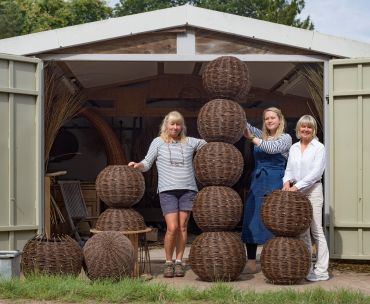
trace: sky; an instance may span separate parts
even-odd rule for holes
[[[300,16],[302,20],[309,14],[315,26],[315,30],[322,33],[351,39],[369,43],[370,45],[370,0],[305,0],[305,7]],[[112,6],[120,1],[116,0],[109,0],[108,3]]]

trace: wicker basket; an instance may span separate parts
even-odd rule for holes
[[[211,142],[202,147],[202,149],[198,151],[194,159],[194,164],[196,179],[204,186],[208,186],[212,185],[219,186],[233,186],[239,179],[242,173],[244,161],[240,152],[232,144],[217,142]]]
[[[195,197],[193,207],[193,216],[198,227],[204,231],[217,231],[232,230],[239,222],[242,214],[243,206],[242,201],[238,193],[231,188],[222,186],[210,186],[202,189]]]
[[[38,235],[27,242],[23,249],[21,266],[22,264],[22,270],[25,277],[35,273],[39,273],[49,275],[67,275],[78,276],[81,272],[83,256],[82,255],[82,250],[76,241],[67,235],[56,236],[48,238],[44,235]]]
[[[297,236],[306,231],[310,226],[312,219],[312,207],[310,201],[303,193],[296,191],[294,192],[275,190],[266,197],[261,209],[262,220],[266,227],[277,236]]]
[[[96,188],[98,197],[110,207],[121,207],[128,208],[139,202],[144,195],[145,187],[144,179],[142,173],[137,170],[125,165],[115,165],[113,166],[109,166],[102,170],[97,177],[96,182]]]
[[[189,261],[192,269],[196,275],[198,275],[201,280],[214,282],[215,281],[232,281],[237,279],[243,271],[246,261],[245,248],[238,234],[231,232],[205,232],[200,235],[193,241],[189,255]]]
[[[116,281],[131,275],[134,267],[134,249],[129,239],[120,232],[112,231],[97,233],[87,241],[83,249],[83,252],[85,264],[85,271],[87,275],[91,280],[104,279],[110,279]]]
[[[236,143],[243,136],[243,132],[245,128],[246,116],[242,107],[237,103],[233,101],[224,99],[215,99],[205,104],[201,109],[198,116],[197,123],[199,134],[208,142],[226,142],[232,144]]]
[[[142,230],[146,229],[146,227],[143,216],[139,213],[133,209],[129,208],[108,208],[100,215],[96,223],[95,228],[101,231],[133,231]]]
[[[268,281],[274,284],[297,284],[305,278],[309,271],[311,263],[310,255],[304,242],[299,239],[288,237],[277,237],[268,241],[264,246],[261,255],[261,263],[262,271]]]
[[[210,62],[206,67],[202,75],[203,85],[205,89],[211,98],[223,98],[237,100],[238,97],[246,95],[251,86],[249,72],[246,64],[237,58],[230,56],[222,56]]]

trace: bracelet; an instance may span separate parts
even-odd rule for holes
[[[253,141],[254,137],[255,139],[256,137],[257,136],[253,135],[248,138],[250,139],[248,140]]]

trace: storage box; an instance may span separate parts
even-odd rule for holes
[[[20,272],[21,252],[19,251],[0,251],[0,279],[6,279],[19,278],[20,276]]]
[[[155,242],[158,241],[158,228],[152,228],[151,226],[152,230],[146,233],[146,240],[149,241]]]

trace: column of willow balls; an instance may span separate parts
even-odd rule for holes
[[[310,202],[306,196],[300,192],[294,192],[275,190],[266,197],[261,209],[261,214],[264,225],[276,236],[265,244],[261,254],[261,263],[262,271],[267,279],[274,284],[296,284],[303,280],[309,271],[311,263],[311,258],[305,243],[297,237],[309,228],[312,220],[312,207]]]
[[[216,98],[203,106],[198,116],[198,130],[201,136],[208,142],[196,155],[194,161],[194,167],[197,180],[204,187],[197,195],[194,201],[193,212],[194,219],[203,232],[193,242],[190,250],[189,259],[193,271],[204,281],[231,281],[238,278],[245,266],[246,258],[244,246],[239,236],[232,231],[240,220],[243,206],[240,196],[231,188],[240,178],[243,168],[243,158],[241,153],[232,145],[242,137],[246,120],[245,113],[239,104],[231,100],[243,95],[245,90],[250,88],[248,71],[246,65],[236,58],[232,57],[221,57],[208,64],[203,74],[203,84],[210,96]]]

